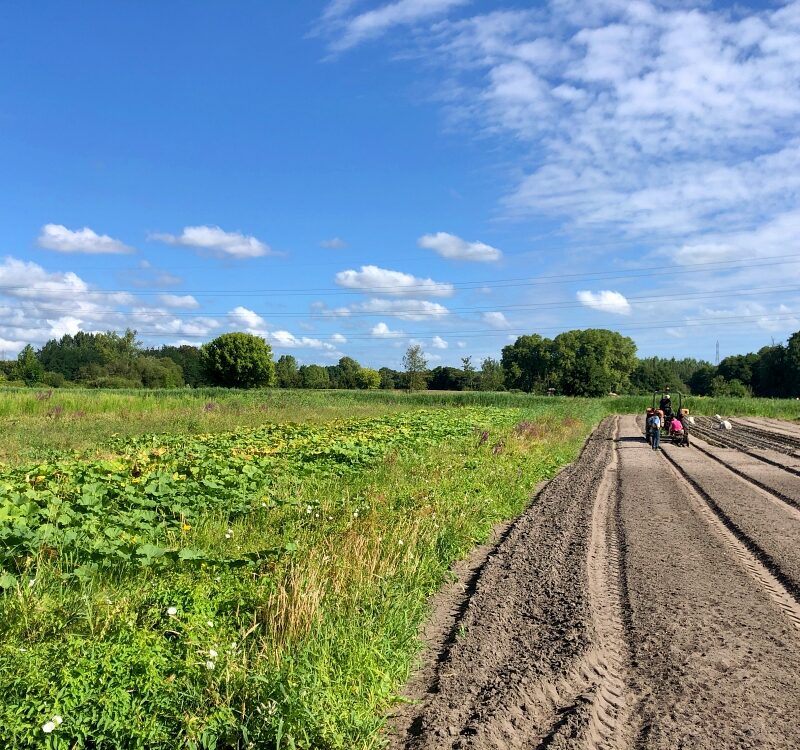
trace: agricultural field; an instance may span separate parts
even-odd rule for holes
[[[286,421],[298,404],[285,404],[280,421],[267,421],[259,408],[260,425],[188,434],[182,431],[139,434],[137,427],[93,443],[79,428],[91,419],[87,412],[72,424],[74,449],[46,448],[45,434],[27,455],[16,447],[0,470],[0,620],[2,631],[0,650],[0,732],[4,748],[96,748],[379,747],[383,720],[408,672],[428,598],[447,577],[450,565],[489,535],[493,525],[522,511],[535,487],[576,456],[586,436],[605,411],[601,402],[537,401],[527,406],[434,406],[436,401],[401,403],[341,400],[336,419],[331,410],[314,420]],[[37,422],[48,402],[27,393],[32,414],[10,418]]]
[[[531,592],[541,587],[535,572],[562,569],[570,574],[563,602],[577,602],[578,609],[565,615],[560,603],[530,622],[571,619],[576,629],[558,648],[581,646],[582,619],[589,610],[578,565],[550,554],[562,526],[585,531],[585,515],[612,455],[606,427],[587,443],[585,438],[610,414],[642,411],[647,398],[572,399],[533,397],[522,394],[295,392],[30,392],[4,392],[0,454],[0,733],[2,748],[377,748],[401,734],[401,693],[420,649],[419,628],[430,615],[430,598],[452,578],[451,566],[488,538],[498,523],[521,516],[538,486],[581,455],[571,474],[563,472],[531,506],[547,524],[530,534],[525,569],[533,576],[525,585],[516,574],[506,582]],[[695,414],[732,413],[797,417],[797,402],[691,400]],[[763,421],[743,418],[734,440],[766,441]],[[493,609],[500,586],[493,584],[491,602],[461,609],[466,618],[453,632],[478,632],[467,613]],[[429,707],[434,734],[401,746],[441,746],[436,705]],[[558,550],[581,555],[588,536]],[[509,540],[481,575],[491,578]],[[708,437],[714,422],[698,419],[698,436]],[[446,650],[458,660],[461,635]],[[501,636],[491,633],[492,649],[504,648]],[[635,427],[626,423],[626,440],[634,440]],[[525,594],[521,599],[540,607],[539,598]],[[512,620],[502,627],[511,634],[519,624]],[[551,581],[542,591],[559,592]]]

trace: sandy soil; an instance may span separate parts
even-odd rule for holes
[[[426,662],[406,692],[416,703],[403,708],[389,723],[392,748],[628,748],[645,749],[800,748],[800,586],[800,512],[789,500],[800,498],[800,477],[741,452],[697,442],[701,450],[668,445],[659,453],[648,448],[634,417],[606,420],[588,441],[580,458],[540,491],[529,508],[473,566],[457,602],[444,596],[445,626],[431,629]],[[792,448],[793,436],[775,432],[757,440]]]

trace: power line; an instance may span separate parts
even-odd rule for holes
[[[555,301],[551,302],[478,306],[448,307],[445,313],[440,310],[427,311],[416,307],[400,308],[385,311],[355,310],[348,309],[347,315],[337,315],[335,310],[294,312],[283,312],[268,310],[250,310],[257,315],[273,318],[299,318],[319,320],[327,320],[338,317],[347,318],[372,317],[400,317],[412,314],[427,316],[434,319],[450,313],[475,313],[499,311],[513,312],[540,311],[580,308],[587,307],[584,303],[577,301]],[[628,302],[648,301],[657,302],[703,302],[732,297],[770,295],[780,292],[800,292],[800,286],[779,286],[775,287],[740,288],[714,293],[702,291],[679,294],[625,296]],[[90,315],[124,315],[128,317],[211,318],[232,318],[232,312],[216,313],[195,311],[152,309],[127,310],[117,309],[96,309],[91,311]],[[48,306],[46,314],[63,313],[76,313],[75,307],[57,308]]]
[[[449,331],[441,330],[433,332],[397,332],[397,335],[381,337],[373,334],[359,333],[346,336],[348,341],[359,340],[370,340],[385,343],[392,338],[414,338],[424,340],[431,340],[438,336],[449,336],[453,338],[471,338],[491,336],[517,336],[543,332],[564,331],[564,326],[537,327],[536,331],[521,329],[482,329],[467,331]],[[797,313],[781,313],[768,315],[762,314],[739,316],[726,316],[663,321],[657,324],[633,325],[623,325],[618,327],[623,331],[656,330],[671,328],[692,328],[722,325],[740,325],[757,320],[773,321],[784,320],[791,320],[797,317]],[[179,331],[146,331],[138,330],[137,335],[153,338],[206,338],[214,332],[198,333],[190,333]],[[308,338],[324,343],[341,344],[331,337],[317,336],[312,335],[308,336],[295,336],[296,339]],[[571,329],[593,329],[598,328],[596,324],[574,324]],[[26,329],[29,326],[9,325],[5,328]],[[270,331],[266,330],[261,334],[269,337]]]
[[[52,289],[52,281],[45,281],[38,285],[0,285],[0,291],[24,291],[58,293],[71,293],[103,295],[155,296],[172,294],[186,296],[237,296],[241,297],[277,293],[286,296],[326,295],[403,294],[412,292],[435,297],[437,288],[448,287],[462,291],[479,290],[483,287],[496,288],[507,288],[545,285],[583,281],[611,281],[629,278],[645,278],[658,275],[695,273],[699,269],[704,268],[708,271],[727,271],[779,265],[800,262],[800,254],[779,256],[767,256],[750,261],[732,260],[642,267],[624,272],[620,271],[603,271],[575,274],[560,274],[541,276],[459,282],[436,282],[406,286],[392,285],[366,286],[352,289],[337,287],[300,288],[290,289],[271,288],[244,290],[217,290],[165,289],[151,291],[101,290]],[[731,266],[720,268],[711,268],[711,266]]]

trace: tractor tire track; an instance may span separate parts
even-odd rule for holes
[[[711,495],[694,479],[681,466],[666,450],[662,455],[666,458],[675,476],[684,483],[690,496],[701,514],[748,573],[767,593],[772,600],[786,615],[795,627],[800,631],[800,584],[788,578],[781,568],[780,564],[730,518]]]

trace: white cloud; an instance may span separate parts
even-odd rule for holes
[[[320,244],[321,247],[327,249],[344,249],[349,245],[344,240],[338,237],[334,237],[334,238],[323,240]]]
[[[333,345],[318,339],[304,336],[298,337],[286,330],[277,330],[266,334],[265,336],[270,343],[278,347],[285,348],[299,348],[320,349],[330,351],[336,350]]]
[[[59,339],[65,335],[71,335],[73,336],[81,330],[81,319],[70,316],[63,316],[54,320],[49,319],[45,322],[50,326],[50,337]]]
[[[216,226],[192,226],[184,228],[182,234],[178,236],[166,233],[157,233],[149,235],[149,239],[157,240],[171,245],[189,247],[209,252],[218,257],[230,257],[239,259],[259,257],[274,254],[270,246],[253,236],[245,235],[239,232],[227,232]]]
[[[481,242],[468,242],[457,236],[444,232],[439,232],[434,234],[428,234],[419,238],[418,243],[419,247],[432,250],[446,259],[484,262],[499,261],[503,253],[498,249]]]
[[[480,136],[509,140],[521,156],[517,173],[507,172],[514,183],[502,205],[509,216],[552,218],[572,232],[603,233],[608,244],[642,240],[654,250],[682,247],[682,258],[749,257],[741,244],[726,242],[735,234],[749,232],[757,239],[759,231],[796,210],[800,181],[800,2],[785,2],[777,8],[752,3],[727,7],[709,3],[552,0],[537,8],[490,12],[455,21],[442,21],[425,37],[417,35],[428,61],[439,61],[449,92],[446,105],[451,122]],[[764,252],[754,243],[748,252]]]
[[[268,326],[265,320],[255,312],[243,306],[237,306],[228,313],[230,322],[233,327],[239,327],[243,332],[261,335],[265,332]]]
[[[27,342],[23,341],[10,340],[0,337],[0,359],[14,359],[26,345]]]
[[[350,312],[372,313],[377,315],[390,314],[400,319],[414,321],[437,319],[447,316],[449,312],[448,308],[440,304],[423,300],[400,300],[373,299],[360,303],[349,306]]]
[[[336,344],[343,344],[347,343],[347,338],[343,335],[339,333],[334,333],[331,337],[331,341]]]
[[[371,334],[376,337],[383,338],[397,338],[401,337],[405,334],[397,329],[397,331],[391,330],[385,322],[378,322],[371,330]]]
[[[483,312],[482,317],[483,321],[493,327],[499,329],[507,328],[511,325],[502,312],[493,311],[495,312]]]
[[[159,296],[160,303],[169,308],[184,309],[196,309],[200,307],[200,303],[191,295],[182,295],[164,294]]]
[[[107,254],[126,254],[135,252],[133,248],[126,245],[122,242],[107,235],[99,235],[94,231],[87,227],[77,230],[70,230],[61,224],[47,224],[42,227],[37,243],[40,247],[51,250],[64,253]]]
[[[337,273],[335,279],[337,285],[347,288],[366,291],[374,294],[396,296],[421,296],[450,297],[454,292],[453,284],[437,282],[429,278],[419,278],[406,273],[384,269],[373,265],[361,266],[361,271],[348,270]]]
[[[598,292],[584,291],[578,291],[576,295],[579,302],[584,305],[593,309],[614,314],[627,315],[631,313],[631,306],[625,296],[618,292],[607,290],[603,290]]]
[[[354,3],[340,0],[333,0],[323,14],[322,23],[335,38],[331,45],[332,50],[339,52],[349,49],[366,40],[377,38],[393,27],[401,25],[412,25],[444,14],[453,8],[467,4],[471,0],[396,0],[360,14],[345,17]]]
[[[437,335],[432,338],[432,347],[436,349],[448,349],[448,342],[441,337]]]

